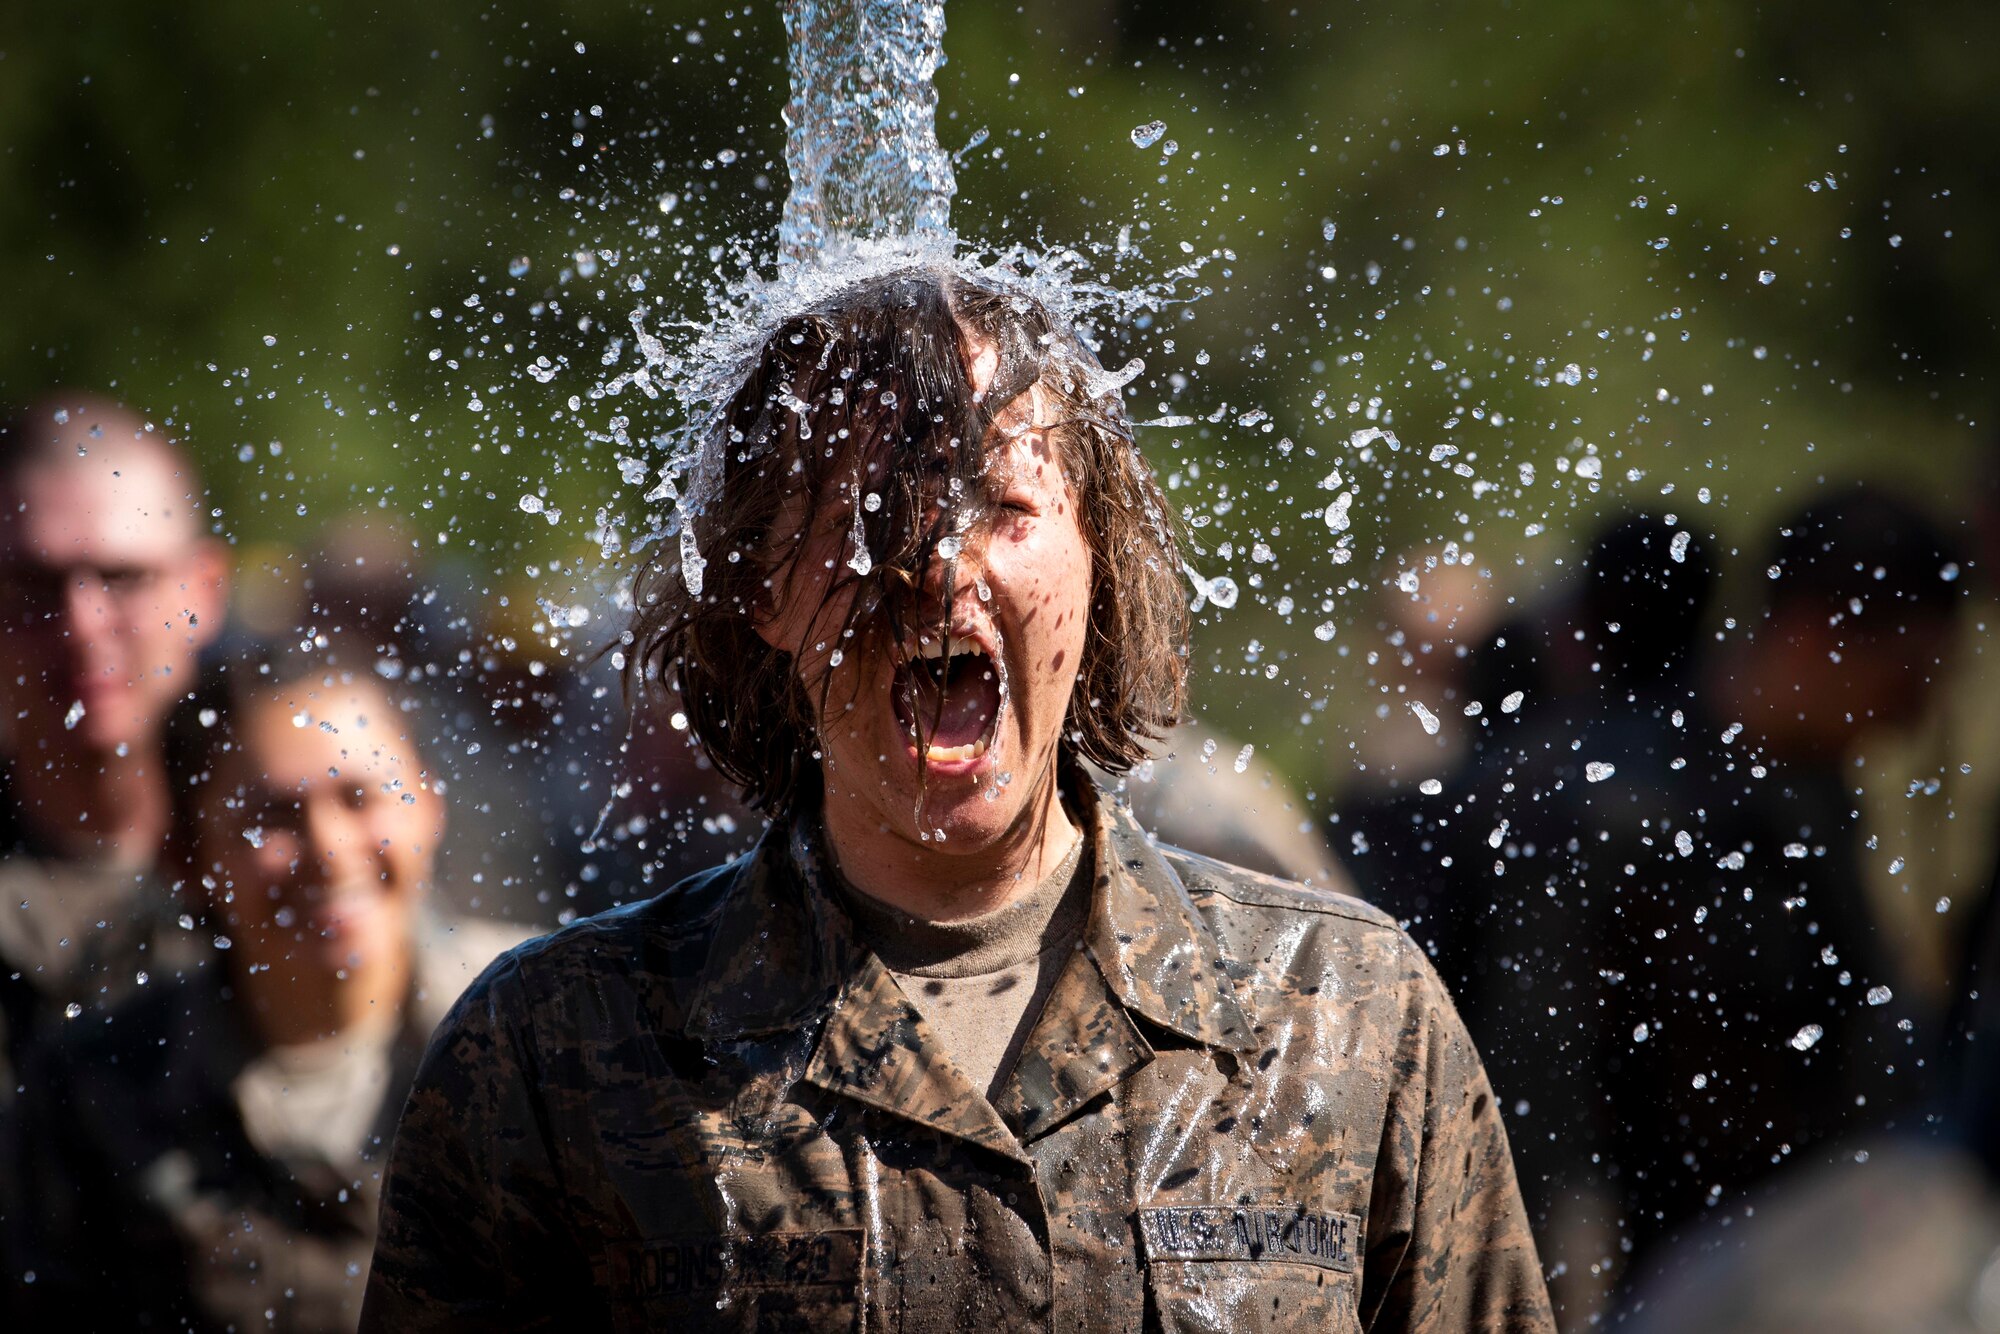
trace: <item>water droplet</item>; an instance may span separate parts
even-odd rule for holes
[[[1130,131],[1130,137],[1133,144],[1140,149],[1150,148],[1164,136],[1167,127],[1164,121],[1155,120],[1135,127]]]
[[[69,1019],[77,1019],[83,1012],[83,1008],[79,1003],[71,1002],[65,1008],[65,1016]]]
[[[1888,866],[1888,873],[1892,875],[1900,874],[1906,864],[1906,860],[1901,857],[1895,857]]]
[[[1425,795],[1434,796],[1441,794],[1443,787],[1441,780],[1433,778],[1424,780],[1419,786],[1419,790]]]
[[[940,540],[937,546],[937,553],[940,558],[947,561],[956,559],[962,551],[963,545],[963,538],[952,534]]]
[[[1683,529],[1674,535],[1670,543],[1670,558],[1677,563],[1684,563],[1691,541],[1691,533]]]
[[[1315,626],[1314,632],[1315,638],[1322,642],[1328,642],[1335,638],[1337,631],[1336,623],[1328,621]]]
[[[532,493],[525,493],[519,499],[518,505],[522,512],[530,514],[540,514],[544,508],[544,502],[540,497]]]
[[[1228,576],[1218,576],[1207,582],[1206,590],[1208,598],[1217,608],[1225,610],[1233,608],[1238,601],[1239,591],[1236,581]]]
[[[1587,781],[1594,783],[1605,781],[1614,775],[1616,771],[1615,764],[1599,761],[1587,762],[1585,769],[1585,776]]]
[[[1784,857],[1792,859],[1804,859],[1808,854],[1808,848],[1803,842],[1792,842],[1785,845],[1782,851]]]
[[[81,700],[72,702],[64,718],[64,725],[67,730],[73,730],[86,714],[86,710]]]
[[[1248,768],[1255,749],[1254,744],[1245,744],[1239,752],[1234,761],[1233,768],[1236,773],[1244,773]]]
[[[1694,846],[1692,837],[1688,830],[1681,830],[1676,833],[1674,840],[1676,851],[1683,857],[1693,856]]]
[[[1764,270],[1759,272],[1757,279],[1760,284],[1767,286],[1773,284],[1776,280],[1777,276],[1775,272],[1770,270]]]
[[[527,256],[516,256],[508,265],[509,276],[517,279],[523,277],[530,271],[531,261]]]
[[[263,336],[262,341],[266,347],[275,347],[278,341],[275,335],[268,334]]]
[[[1698,1090],[1703,1089],[1707,1086],[1708,1080],[1708,1076],[1704,1073],[1698,1073],[1693,1076],[1691,1081],[1692,1087]]]
[[[1350,511],[1354,495],[1352,491],[1342,493],[1324,510],[1324,519],[1329,529],[1337,533],[1345,531],[1350,525]]]
[[[1513,714],[1519,710],[1525,698],[1525,692],[1516,690],[1503,697],[1500,707],[1503,714]]]
[[[1441,720],[1421,703],[1416,701],[1408,701],[1408,707],[1415,714],[1427,735],[1435,735],[1439,732],[1441,725]]]
[[[1804,1052],[1816,1044],[1824,1034],[1822,1026],[1815,1023],[1808,1023],[1802,1027],[1788,1040],[1788,1044],[1796,1051]]]
[[[1872,1006],[1878,1006],[1886,1004],[1893,999],[1893,993],[1890,987],[1883,985],[1876,985],[1868,990],[1865,997],[1868,1004]]]

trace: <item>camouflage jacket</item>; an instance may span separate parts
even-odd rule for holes
[[[1128,815],[1085,788],[1096,879],[1091,918],[1013,1068],[991,1101],[974,1089],[876,958],[858,946],[830,888],[811,819],[774,831],[746,858],[511,952],[472,987],[434,1039],[396,1136],[363,1328],[587,1328],[707,1330],[1550,1330],[1553,1325],[1502,1129],[1483,1071],[1449,999],[1419,951],[1384,916],[1362,904],[1156,846]]]
[[[213,952],[173,977],[158,977],[122,1007],[46,1030],[28,1054],[22,1097],[0,1125],[0,1174],[19,1198],[2,1227],[9,1271],[0,1292],[0,1328],[352,1330],[357,1324],[378,1211],[381,1159],[432,1029],[472,976],[524,933],[496,923],[426,919],[420,924],[416,981],[391,1045],[384,1084],[354,1081],[352,1097],[374,1103],[373,1129],[361,1154],[338,1164],[316,1154],[268,1152],[256,1143],[231,1089],[260,1050]]]
[[[137,993],[150,976],[169,977],[198,954],[191,937],[175,927],[175,896],[150,873],[87,861],[70,861],[13,845],[0,860],[0,980],[0,1105],[14,1094],[21,1062],[38,1035],[70,1014],[98,1019]]]

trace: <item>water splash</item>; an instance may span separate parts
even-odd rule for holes
[[[899,270],[930,267],[1040,305],[1095,358],[1102,358],[1106,332],[1157,326],[1167,309],[1200,300],[1209,290],[1194,281],[1211,261],[1235,258],[1223,247],[1202,254],[1183,242],[1181,262],[1136,284],[1113,272],[1139,260],[1138,247],[980,246],[963,242],[949,228],[953,160],[937,146],[935,72],[944,62],[942,0],[785,0],[792,92],[785,114],[791,186],[777,238],[777,265],[767,278],[746,245],[704,285],[702,317],[675,320],[656,296],[629,311],[631,338],[612,337],[601,361],[607,371],[588,394],[593,403],[619,399],[635,389],[644,396],[657,481],[644,495],[648,532],[629,543],[632,552],[660,542],[677,548],[682,583],[700,597],[705,565],[697,530],[721,481],[723,450],[716,423],[775,328],[871,278]],[[1089,396],[1122,397],[1145,371],[1145,360],[1131,357],[1112,370],[1090,361],[1067,370]],[[592,439],[610,442],[629,457],[639,442],[623,412]],[[1207,598],[1224,609],[1235,601],[1235,581],[1223,578],[1200,585]],[[873,570],[873,557],[855,540],[850,568]]]
[[[949,157],[939,147],[935,125],[937,96],[932,77],[943,62],[943,0],[786,0],[784,16],[788,40],[791,98],[785,111],[790,189],[779,233],[782,264],[817,261],[846,241],[898,237],[947,236],[955,183]]]

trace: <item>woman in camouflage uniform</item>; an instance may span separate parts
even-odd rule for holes
[[[638,688],[671,690],[708,755],[774,823],[747,857],[509,954],[471,989],[433,1043],[397,1136],[364,1321],[373,1329],[610,1327],[736,1330],[1550,1329],[1547,1304],[1498,1115],[1477,1057],[1431,968],[1391,921],[1362,904],[1156,845],[1081,768],[1128,769],[1184,706],[1187,617],[1171,520],[1093,358],[1026,292],[916,268],[870,280],[776,329],[712,432],[712,489],[687,517],[698,561],[665,557],[639,581],[630,659]]]

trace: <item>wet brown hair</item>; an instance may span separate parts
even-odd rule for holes
[[[950,613],[948,601],[926,594],[924,575],[940,561],[946,589],[955,583],[948,554],[982,540],[1002,487],[994,420],[1037,384],[1056,418],[1046,434],[1060,461],[1092,565],[1089,622],[1062,741],[1064,749],[1116,773],[1143,761],[1147,744],[1178,722],[1185,703],[1188,610],[1174,525],[1115,393],[1092,391],[1096,360],[1038,300],[927,267],[872,278],[783,323],[763,344],[740,387],[711,425],[706,451],[720,465],[702,490],[702,512],[683,516],[699,555],[699,593],[690,593],[678,547],[667,546],[638,574],[626,667],[627,691],[663,688],[677,694],[697,742],[752,806],[781,818],[818,790],[819,768],[812,690],[825,699],[829,676],[802,682],[791,655],[765,643],[756,627],[795,568],[807,536],[832,522],[865,539],[865,563],[849,535],[804,641],[860,653],[915,641],[918,628],[942,635]],[[985,395],[974,394],[965,360],[967,335],[998,347],[999,366]]]

